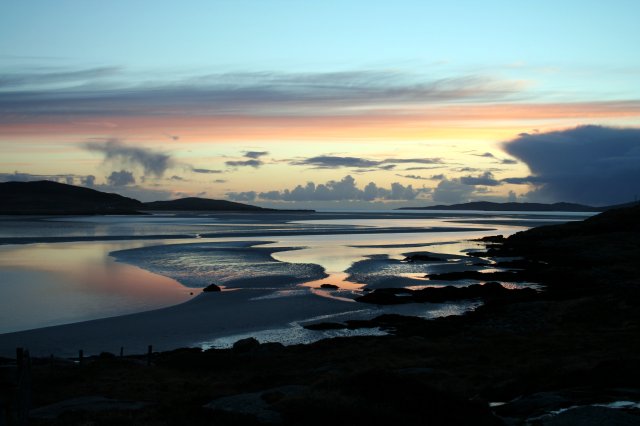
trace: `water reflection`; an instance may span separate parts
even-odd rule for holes
[[[97,243],[66,243],[0,247],[0,329],[0,333],[126,314],[173,305],[189,299],[192,293],[175,280],[129,265],[115,262],[107,255],[110,251],[144,245],[142,244],[101,242]]]

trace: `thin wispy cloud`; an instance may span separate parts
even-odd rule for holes
[[[527,85],[521,81],[500,79],[479,75],[466,75],[450,78],[430,79],[407,73],[365,70],[339,73],[289,73],[279,72],[213,74],[159,82],[154,84],[131,84],[125,72],[115,67],[106,67],[85,70],[12,74],[0,74],[0,88],[4,92],[0,102],[0,111],[10,111],[21,115],[21,120],[28,122],[43,116],[101,117],[106,116],[191,116],[197,114],[203,116],[255,115],[304,116],[358,115],[378,109],[383,110],[414,107],[436,103],[485,102],[518,98]],[[71,83],[66,87],[46,87],[60,82]],[[101,80],[110,76],[109,84],[105,85]]]
[[[439,158],[389,158],[381,160],[376,160],[360,157],[340,156],[324,155],[301,159],[293,160],[288,163],[297,166],[310,166],[317,169],[357,168],[362,169],[371,168],[385,170],[390,170],[396,167],[397,164],[404,164],[408,163],[421,164],[441,164],[443,161]]]

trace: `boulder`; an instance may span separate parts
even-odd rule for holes
[[[320,288],[325,289],[339,289],[339,287],[337,285],[325,283],[323,284],[321,284]]]
[[[260,347],[260,344],[258,340],[252,337],[236,341],[233,345],[233,350],[240,353],[249,352],[254,350]]]
[[[220,292],[222,288],[217,285],[212,283],[203,289],[203,292]]]

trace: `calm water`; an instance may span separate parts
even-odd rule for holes
[[[278,282],[269,297],[285,297],[293,291],[308,291],[317,296],[350,301],[367,285],[373,286],[393,280],[400,285],[419,285],[425,273],[471,265],[464,257],[452,258],[447,264],[414,266],[401,262],[407,252],[428,251],[457,256],[479,247],[477,243],[467,240],[487,235],[509,234],[543,223],[555,223],[584,218],[590,214],[542,214],[467,212],[405,212],[377,212],[257,215],[253,214],[184,215],[46,218],[5,217],[0,219],[0,333],[29,329],[138,312],[178,304],[196,296],[207,283],[216,282],[240,292],[245,288],[265,288],[265,283]],[[321,283],[334,283],[342,288],[336,292],[317,289]]]

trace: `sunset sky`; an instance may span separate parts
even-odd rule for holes
[[[600,205],[632,201],[640,192],[640,2],[630,1],[345,1],[85,1],[5,1],[0,4],[0,181],[51,179],[149,200],[194,196],[228,199],[266,206],[328,208],[380,208],[462,202],[472,200],[569,201]]]

